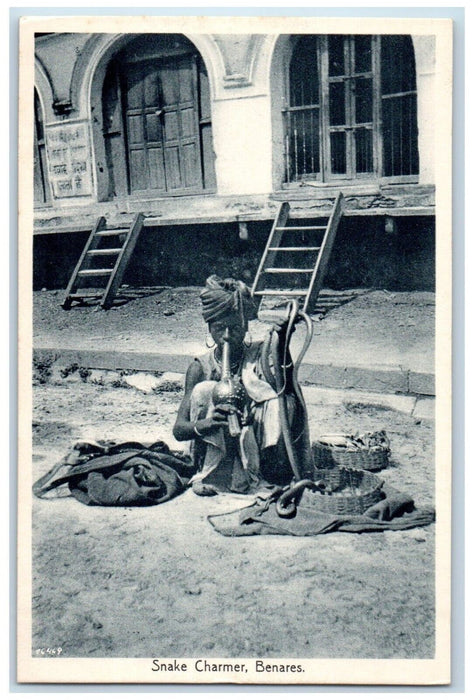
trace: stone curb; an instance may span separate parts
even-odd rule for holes
[[[76,364],[61,366],[60,360],[52,365],[46,381],[55,384],[79,384],[83,382],[103,386],[109,386],[117,388],[130,388],[145,394],[156,393],[180,393],[184,390],[185,373],[165,372],[159,376],[144,371],[126,370],[90,369],[80,367]],[[421,397],[397,394],[370,392],[364,392],[352,389],[335,389],[317,386],[303,385],[302,389],[307,406],[330,405],[340,405],[344,403],[366,404],[366,406],[384,408],[408,414],[419,420],[435,420],[435,397]]]
[[[383,394],[422,396],[435,396],[435,379],[434,374],[414,372],[396,366],[384,365],[380,367],[347,367],[328,364],[303,363],[300,369],[299,378],[301,384],[336,389],[376,392]],[[49,348],[34,348],[33,353],[34,362],[44,361],[67,366],[75,365],[89,369],[143,372],[151,373],[155,372],[162,373],[166,372],[185,373],[192,357],[187,355],[171,354],[80,350]]]

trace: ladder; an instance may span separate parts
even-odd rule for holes
[[[290,219],[290,206],[288,202],[282,202],[276,216],[252,286],[252,297],[296,297],[303,300],[302,311],[306,312],[309,306],[314,306],[321,290],[339,223],[343,212],[344,199],[341,191],[338,193],[330,217],[314,217],[318,221],[317,225],[299,225],[298,220]],[[279,287],[274,287],[276,281]]]
[[[62,306],[66,310],[70,309],[74,300],[80,301],[100,297],[99,305],[104,309],[110,308],[119,288],[129,261],[143,226],[144,214],[138,213],[128,228],[108,228],[104,217],[100,217],[93,228],[69,281]],[[100,291],[84,291],[92,288],[83,283],[96,279],[100,281],[96,286]]]

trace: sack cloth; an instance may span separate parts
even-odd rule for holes
[[[401,530],[428,525],[436,520],[434,509],[415,509],[413,499],[391,487],[383,486],[384,498],[361,515],[339,515],[317,511],[316,507],[304,506],[297,506],[296,513],[293,518],[281,518],[276,511],[276,503],[281,491],[275,493],[265,500],[259,499],[248,507],[227,513],[208,516],[209,523],[223,536],[265,535],[270,534],[301,536],[310,536],[337,531],[357,533],[368,532],[379,532],[385,530]]]
[[[136,442],[129,442],[117,444],[104,442],[91,443],[87,442],[77,443],[71,452],[33,485],[33,491],[36,496],[40,497],[66,483],[72,495],[78,500],[87,505],[120,506],[144,506],[155,505],[171,499],[183,491],[195,470],[189,458],[172,453],[166,443],[158,441],[148,447]]]

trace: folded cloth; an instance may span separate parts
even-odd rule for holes
[[[66,483],[72,495],[78,500],[88,505],[125,506],[143,506],[154,505],[169,500],[184,491],[194,470],[189,458],[172,453],[164,442],[159,441],[148,447],[134,441],[119,444],[78,442],[71,452],[33,485],[33,491],[36,496],[40,497]]]
[[[368,532],[379,532],[385,530],[401,530],[425,526],[435,521],[435,513],[433,509],[415,509],[413,499],[391,487],[383,486],[384,498],[361,515],[339,515],[317,511],[316,507],[298,506],[294,518],[281,518],[276,511],[277,493],[264,500],[258,499],[251,506],[228,513],[208,516],[209,523],[221,534],[227,536],[238,536],[270,534],[301,536],[310,536],[337,531],[357,533]]]

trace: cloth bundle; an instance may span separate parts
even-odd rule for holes
[[[147,506],[159,504],[170,499],[184,491],[195,470],[189,458],[173,454],[164,442],[158,441],[148,447],[136,442],[129,442],[118,444],[103,442],[94,443],[82,442],[77,443],[72,451],[34,484],[33,491],[36,496],[40,497],[66,483],[72,495],[86,505],[118,506]]]

